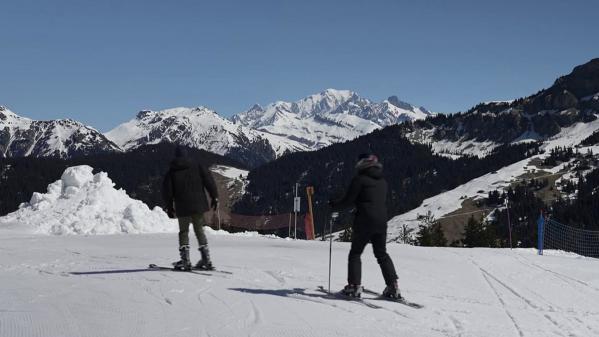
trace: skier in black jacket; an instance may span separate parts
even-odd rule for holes
[[[203,215],[209,208],[206,194],[206,190],[211,198],[211,208],[216,210],[218,206],[218,193],[213,177],[201,164],[195,163],[188,158],[186,149],[182,147],[176,147],[175,157],[172,161],[163,181],[163,197],[166,204],[167,213],[171,219],[177,217],[179,225],[179,249],[181,260],[173,264],[176,270],[191,270],[192,268],[189,256],[189,226],[191,222],[198,241],[202,259],[194,266],[197,268],[210,270],[214,268],[210,259],[208,244],[203,228],[205,221]]]
[[[386,251],[387,222],[388,218],[386,203],[387,189],[387,183],[383,176],[381,164],[376,156],[371,154],[361,154],[356,165],[357,174],[352,180],[348,190],[342,199],[328,201],[333,210],[355,207],[355,217],[352,229],[352,242],[348,260],[348,285],[341,291],[347,296],[359,297],[362,291],[361,280],[361,255],[366,245],[370,242],[373,246],[373,250],[381,269],[386,285],[383,295],[394,298],[401,298],[397,282],[398,278],[392,260]]]

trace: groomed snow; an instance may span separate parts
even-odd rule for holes
[[[140,201],[130,198],[123,189],[114,189],[114,184],[105,172],[92,173],[93,168],[86,165],[67,168],[60,179],[49,185],[46,193],[34,193],[29,203],[22,204],[18,210],[0,218],[0,226],[16,223],[34,233],[47,234],[103,234],[126,233],[148,233],[171,232],[178,230],[176,221],[169,219],[165,212],[159,207],[150,210],[147,205]]]
[[[208,236],[214,261],[218,268],[234,273],[209,275],[162,271],[149,271],[144,268],[150,263],[165,265],[178,258],[176,234],[105,235],[99,236],[44,236],[7,232],[0,229],[0,335],[4,337],[30,336],[93,337],[236,336],[292,337],[297,336],[340,336],[347,337],[382,336],[439,337],[443,336],[508,337],[599,336],[599,260],[558,253],[553,256],[536,256],[532,250],[429,248],[390,244],[389,250],[397,268],[403,293],[407,298],[425,306],[418,310],[395,303],[371,300],[383,309],[372,309],[353,302],[327,299],[314,289],[320,285],[327,286],[329,242],[312,242],[265,238],[256,235],[235,236],[209,231]],[[338,290],[345,284],[346,261],[349,244],[335,242],[333,246],[332,288]],[[363,258],[363,285],[380,291],[384,286],[378,266],[368,247]],[[192,259],[200,258],[194,244]]]

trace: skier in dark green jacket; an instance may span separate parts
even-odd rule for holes
[[[401,298],[397,281],[398,277],[391,258],[386,251],[387,222],[388,218],[386,203],[388,185],[383,176],[382,165],[376,156],[371,154],[361,154],[356,165],[357,173],[353,179],[344,197],[339,200],[333,200],[329,202],[333,210],[355,207],[355,217],[352,228],[352,242],[348,260],[348,285],[341,291],[349,296],[360,297],[363,288],[361,284],[361,255],[366,245],[370,242],[373,246],[373,252],[380,266],[386,285],[382,295],[394,298]]]
[[[169,217],[178,219],[179,227],[179,249],[181,260],[173,264],[176,270],[192,270],[189,254],[189,226],[191,222],[198,241],[202,259],[196,264],[195,268],[214,270],[210,257],[207,240],[203,228],[205,221],[203,215],[209,208],[206,192],[211,196],[210,208],[216,210],[218,206],[218,193],[214,179],[208,171],[200,164],[193,162],[188,156],[185,147],[176,147],[175,157],[172,161],[163,181],[163,196]]]

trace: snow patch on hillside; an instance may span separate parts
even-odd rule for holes
[[[580,144],[580,142],[591,135],[596,131],[599,130],[599,115],[594,115],[598,118],[592,122],[586,123],[577,123],[571,126],[566,128],[562,128],[560,132],[556,135],[548,139],[543,146],[544,149],[549,150],[556,147],[572,147]]]
[[[434,153],[439,154],[466,155],[471,155],[480,157],[484,157],[494,150],[500,144],[490,141],[481,142],[473,140],[464,140],[456,141],[442,140],[440,141],[434,141],[432,144],[432,149]]]
[[[240,184],[239,191],[235,192],[242,195],[245,194],[246,188],[249,183],[247,178],[249,171],[227,166],[221,165],[215,165],[210,168],[211,171],[224,177],[228,180],[227,184],[227,188],[229,189],[233,188],[236,184]]]
[[[249,172],[249,171],[233,167],[221,165],[215,165],[210,168],[211,171],[231,179],[237,179],[239,178],[246,179]]]
[[[501,144],[490,141],[483,141],[483,142],[470,139],[462,139],[455,141],[445,139],[436,141],[433,141],[433,136],[436,129],[417,129],[412,132],[406,134],[406,138],[413,143],[424,144],[430,144],[432,148],[433,153],[450,158],[458,158],[465,155],[471,155],[481,157],[483,157],[487,155]]]

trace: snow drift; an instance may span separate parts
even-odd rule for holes
[[[170,219],[161,208],[156,207],[152,210],[143,202],[130,198],[123,189],[115,189],[114,184],[105,172],[92,173],[93,168],[86,165],[68,167],[62,175],[61,179],[49,185],[45,194],[35,192],[29,202],[21,205],[18,210],[0,219],[0,223],[15,223],[32,228],[34,232],[42,234],[96,234],[173,232],[178,229],[175,221]]]

